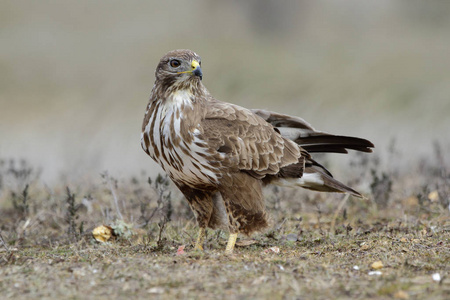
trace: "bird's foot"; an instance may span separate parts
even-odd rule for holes
[[[228,255],[232,255],[235,245],[238,234],[239,233],[230,233],[229,237],[225,251],[225,254]]]
[[[196,242],[194,246],[194,250],[203,251],[203,245],[205,237],[205,228],[201,227],[200,227],[198,235]]]

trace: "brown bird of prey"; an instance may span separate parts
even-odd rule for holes
[[[160,60],[155,73],[156,78],[145,114],[142,127],[141,144],[145,152],[160,165],[184,195],[195,215],[200,229],[194,249],[202,250],[206,228],[227,228],[230,233],[225,253],[232,254],[238,233],[250,234],[266,227],[268,223],[262,191],[263,186],[270,183],[285,186],[297,186],[317,191],[349,193],[360,198],[361,194],[333,178],[330,172],[312,158],[309,152],[324,152],[347,153],[347,149],[370,152],[373,144],[367,140],[353,137],[333,135],[316,130],[301,118],[263,110],[251,110],[215,99],[202,83],[201,59],[195,52],[188,50],[175,50],[168,53]]]

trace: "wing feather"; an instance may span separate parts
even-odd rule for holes
[[[206,112],[204,118],[201,122],[201,138],[207,142],[209,146],[222,153],[227,157],[228,167],[233,167],[245,171],[250,171],[258,176],[263,176],[267,174],[276,174],[283,167],[288,165],[297,163],[302,155],[298,146],[293,142],[283,137],[275,130],[273,126],[249,110],[235,105],[221,102],[217,101],[210,101],[206,107]]]

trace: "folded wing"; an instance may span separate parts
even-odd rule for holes
[[[201,136],[209,145],[209,147],[215,149],[225,157],[224,164],[231,168],[242,171],[246,171],[255,176],[261,178],[268,174],[276,174],[285,166],[298,163],[302,155],[300,148],[290,140],[285,138],[276,131],[273,126],[250,111],[244,108],[234,105],[217,101],[209,104],[206,114],[201,124],[202,131]]]

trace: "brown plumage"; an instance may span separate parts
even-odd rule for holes
[[[289,186],[299,186],[309,189],[320,191],[348,193],[360,197],[359,193],[334,179],[329,171],[312,159],[308,152],[328,152],[347,153],[347,148],[370,153],[373,143],[359,138],[332,135],[317,131],[301,118],[276,113],[264,110],[249,110],[233,104],[222,102],[213,98],[202,83],[201,59],[197,54],[189,50],[176,50],[168,53],[160,60],[155,73],[155,82],[142,126],[141,144],[145,152],[151,156],[165,171],[180,190],[184,194],[196,216],[200,231],[195,248],[202,249],[204,228],[227,228],[230,232],[230,237],[226,252],[231,253],[238,233],[250,234],[267,226],[267,219],[262,191],[262,185],[270,183]]]

